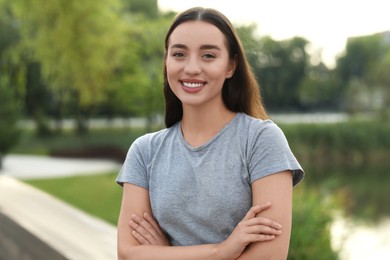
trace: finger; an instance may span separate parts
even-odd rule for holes
[[[145,238],[150,239],[156,239],[158,235],[156,232],[156,230],[154,228],[148,221],[136,214],[133,214],[131,218],[131,219],[144,229],[145,231],[142,232],[141,235],[146,235],[147,237]]]
[[[259,213],[271,207],[271,203],[269,202],[267,202],[262,204],[256,205],[251,207],[243,219],[243,220],[247,220],[248,219],[253,218]]]
[[[133,230],[131,233],[132,235],[135,239],[136,240],[141,244],[139,245],[150,245],[150,242],[137,232]]]
[[[161,235],[163,235],[163,233],[158,223],[157,222],[149,213],[145,212],[144,215],[143,214],[145,220],[149,222],[149,224],[153,226],[154,230],[160,234]]]
[[[251,226],[249,227],[244,231],[247,232],[249,234],[256,234],[269,235],[273,235],[277,236],[281,234],[283,232],[280,230],[271,228],[267,226],[259,225],[255,226]]]
[[[281,229],[282,227],[282,225],[268,218],[262,217],[255,217],[248,220],[245,220],[246,224],[246,225],[250,226],[255,225],[262,225],[274,228],[275,229]]]
[[[275,239],[276,236],[274,235],[255,234],[247,234],[246,236],[242,238],[242,243],[247,244],[249,244],[255,242],[269,241]]]
[[[131,217],[131,219],[135,222],[139,224],[140,221],[141,223],[142,218],[137,214],[132,214]]]
[[[129,222],[130,227],[134,230],[138,228],[138,224],[135,222],[131,220]]]
[[[277,237],[274,235],[268,235],[260,234],[256,234],[254,235],[253,236],[253,242],[269,241],[274,239]]]
[[[153,243],[155,239],[154,238],[152,234],[146,229],[142,226],[135,222],[131,220],[130,219],[129,224],[132,228],[138,235],[144,237],[142,238],[146,240],[150,243]]]

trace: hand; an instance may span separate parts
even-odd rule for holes
[[[228,238],[217,246],[219,249],[218,251],[221,253],[222,259],[234,259],[238,258],[249,244],[255,242],[261,242],[273,240],[277,236],[281,234],[281,225],[274,221],[270,219],[263,217],[256,217],[257,214],[270,208],[272,204],[268,202],[263,204],[254,206],[248,211],[246,215],[242,220],[236,227]]]
[[[163,232],[156,220],[148,213],[144,213],[142,217],[137,214],[133,214],[129,223],[130,227],[133,229],[132,236],[142,245],[151,245],[170,246],[170,242],[166,237]]]

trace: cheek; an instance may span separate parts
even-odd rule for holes
[[[167,75],[167,80],[170,88],[175,94],[176,96],[176,90],[178,82],[178,75],[177,70],[174,69],[174,67],[170,66],[169,67],[167,63],[166,71]]]
[[[168,60],[166,62],[166,66],[167,74],[168,78],[173,77],[174,77],[176,73],[177,75],[177,72],[179,68],[178,69],[178,64],[174,62],[172,62]]]
[[[170,86],[172,86],[172,82],[173,84],[176,80],[176,77],[177,73],[176,73],[171,69],[173,68],[168,68],[167,66],[167,79]]]

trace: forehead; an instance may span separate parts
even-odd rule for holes
[[[171,34],[168,41],[168,46],[180,43],[181,44],[207,44],[222,45],[226,46],[226,39],[223,33],[214,25],[210,23],[202,21],[189,21],[181,24],[176,27]]]

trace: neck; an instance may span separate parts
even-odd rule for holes
[[[188,143],[194,146],[198,146],[206,142],[212,138],[216,134],[227,124],[233,119],[236,113],[229,110],[224,106],[217,106],[212,108],[205,106],[199,107],[187,106],[183,106],[183,116],[181,124],[181,127],[184,137]]]

